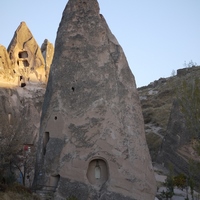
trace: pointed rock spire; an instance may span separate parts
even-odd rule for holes
[[[45,64],[43,56],[41,50],[25,22],[21,22],[14,35],[12,40],[8,47],[8,50],[9,56],[14,66],[15,71],[18,76],[23,78],[19,78],[19,84],[26,85],[28,81],[32,81],[37,82],[39,81],[44,83],[46,81],[45,72]]]
[[[40,131],[40,141],[37,160],[38,160],[35,183],[52,186],[56,188],[55,200],[61,197],[67,198],[73,196],[83,200],[94,199],[109,200],[113,199],[118,200],[153,200],[155,195],[156,187],[155,180],[144,132],[144,124],[138,94],[136,89],[135,80],[128,65],[126,58],[121,47],[109,29],[103,17],[99,12],[99,6],[97,0],[69,0],[64,12],[57,34],[54,57],[51,69],[44,101],[43,108]]]
[[[3,79],[9,81],[9,80],[13,80],[14,78],[14,69],[12,63],[10,59],[7,51],[5,47],[1,45],[0,46],[0,79],[3,80]]]
[[[46,78],[48,81],[49,70],[50,72],[50,66],[51,66],[54,54],[54,47],[52,43],[51,43],[46,39],[45,39],[41,47],[41,51],[43,55],[45,63]]]

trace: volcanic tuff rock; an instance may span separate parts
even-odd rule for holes
[[[173,163],[177,172],[182,173],[188,174],[188,168],[186,159],[185,159],[179,154],[178,149],[181,145],[182,146],[188,142],[190,138],[189,134],[187,134],[188,131],[185,124],[185,120],[179,104],[177,100],[175,101],[174,101],[170,116],[166,134],[163,141],[161,151],[158,157],[158,161],[161,163],[165,163],[166,167],[169,163]]]
[[[200,114],[199,110],[200,102],[200,83],[199,79],[200,75],[200,66],[195,66],[176,70],[178,75],[165,78],[161,78],[146,86],[138,89],[140,96],[143,113],[145,124],[145,129],[148,146],[150,150],[151,156],[154,162],[164,164],[165,167],[173,166],[175,173],[183,173],[187,176],[191,176],[191,171],[195,171],[195,181],[199,182],[200,172],[200,159],[198,137],[200,127],[199,118]]]
[[[94,199],[109,200],[113,199],[126,200],[149,200],[154,199],[156,188],[155,180],[144,132],[144,124],[138,94],[136,88],[134,77],[131,72],[125,56],[121,47],[114,36],[109,29],[104,18],[99,12],[99,6],[96,0],[69,0],[65,10],[58,30],[55,49],[55,53],[51,69],[44,101],[41,120],[40,135],[40,142],[38,150],[35,184],[45,185],[55,187],[56,191],[54,199],[65,199],[71,196],[74,196],[81,200]]]
[[[41,51],[43,55],[45,63],[46,78],[48,81],[48,77],[50,69],[51,64],[53,59],[54,51],[54,47],[52,43],[51,43],[46,39],[45,39],[41,47]]]
[[[45,83],[46,79],[45,74],[45,64],[43,56],[39,46],[38,45],[32,34],[28,28],[25,22],[21,22],[21,23],[17,29],[9,46],[8,49],[9,56],[14,66],[15,73],[20,77],[21,76],[20,80],[19,81],[20,83],[25,84],[29,81],[39,82],[38,81]]]
[[[0,46],[0,78],[4,79],[8,81],[11,79],[11,81],[14,77],[14,75],[13,68],[14,70],[12,63],[10,59],[7,51],[5,47],[1,45]]]
[[[6,48],[0,45],[0,156],[3,156],[3,159],[0,159],[0,166],[1,170],[4,169],[4,161],[6,162],[13,163],[13,159],[19,156],[24,157],[23,147],[28,145],[31,149],[29,157],[33,158],[35,151],[35,144],[37,143],[39,132],[40,117],[44,95],[46,87],[45,82],[45,68],[44,59],[40,49],[27,26],[23,21],[16,31],[8,49],[9,49],[9,54],[6,49]],[[49,41],[43,49],[43,52],[47,52],[46,55],[45,60],[48,66],[45,67],[49,69],[53,55],[53,48]],[[30,163],[26,162],[29,167],[26,166],[27,173],[29,173],[29,178],[24,182],[28,181],[28,185],[32,182],[33,178],[32,176],[34,171],[34,158]],[[21,163],[14,162],[17,165],[22,167]],[[5,169],[9,173],[11,171]],[[4,171],[4,175],[6,176],[6,172]],[[8,166],[12,167],[12,164]],[[21,169],[23,172],[23,167]]]

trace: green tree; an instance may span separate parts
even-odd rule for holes
[[[174,182],[174,185],[178,187],[179,188],[184,189],[185,188],[187,183],[186,184],[187,180],[187,177],[183,174],[179,174],[173,178]]]
[[[170,198],[171,199],[173,197],[174,193],[174,185],[175,187],[174,182],[174,169],[172,164],[170,162],[169,167],[169,174],[166,179],[164,185],[165,187],[166,185],[166,192],[163,191],[162,193],[162,197],[166,198],[166,199]]]

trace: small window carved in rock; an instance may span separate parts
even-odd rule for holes
[[[21,58],[28,58],[28,54],[27,51],[22,51],[18,53],[18,57]]]
[[[50,188],[51,186],[55,193],[57,186],[58,188],[58,186],[60,179],[60,175],[59,174],[57,175],[51,176],[50,179]]]
[[[21,87],[25,87],[26,85],[26,83],[21,83]]]
[[[95,159],[90,162],[87,170],[87,177],[90,183],[94,185],[99,186],[103,185],[108,179],[109,174],[108,167],[106,161],[102,160],[104,159],[99,158],[97,159]]]
[[[57,120],[57,116],[55,116],[54,119]]]
[[[44,156],[46,153],[46,146],[50,138],[49,132],[45,132],[44,137],[43,143],[44,151]]]
[[[27,60],[23,60],[23,63],[24,67],[29,67],[29,62]]]

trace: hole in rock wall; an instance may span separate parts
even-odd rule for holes
[[[26,83],[21,83],[21,87],[25,87],[26,85]]]
[[[30,66],[29,65],[28,61],[26,60],[21,61],[23,62],[23,66],[26,67]]]
[[[74,93],[75,89],[75,88],[73,87],[71,88]]]
[[[22,51],[18,53],[18,57],[21,58],[28,58],[28,54],[27,51]]]
[[[55,191],[58,185],[60,179],[60,175],[55,175],[57,176],[51,176],[50,181],[50,186],[54,188],[51,188]]]
[[[9,124],[11,124],[11,112],[10,114],[9,112],[8,117]]]
[[[43,141],[43,145],[44,151],[43,150],[45,156],[46,153],[46,146],[49,140],[50,136],[49,137],[49,132],[45,132]]]
[[[9,53],[9,58],[12,59],[12,52]]]
[[[109,174],[108,169],[107,163],[102,159],[96,159],[92,160],[89,164],[87,172],[87,177],[90,183],[94,185],[100,186],[105,183],[108,179]]]
[[[19,67],[29,67],[29,62],[26,60],[18,60],[17,63]]]
[[[57,120],[57,116],[55,116],[54,119]]]

